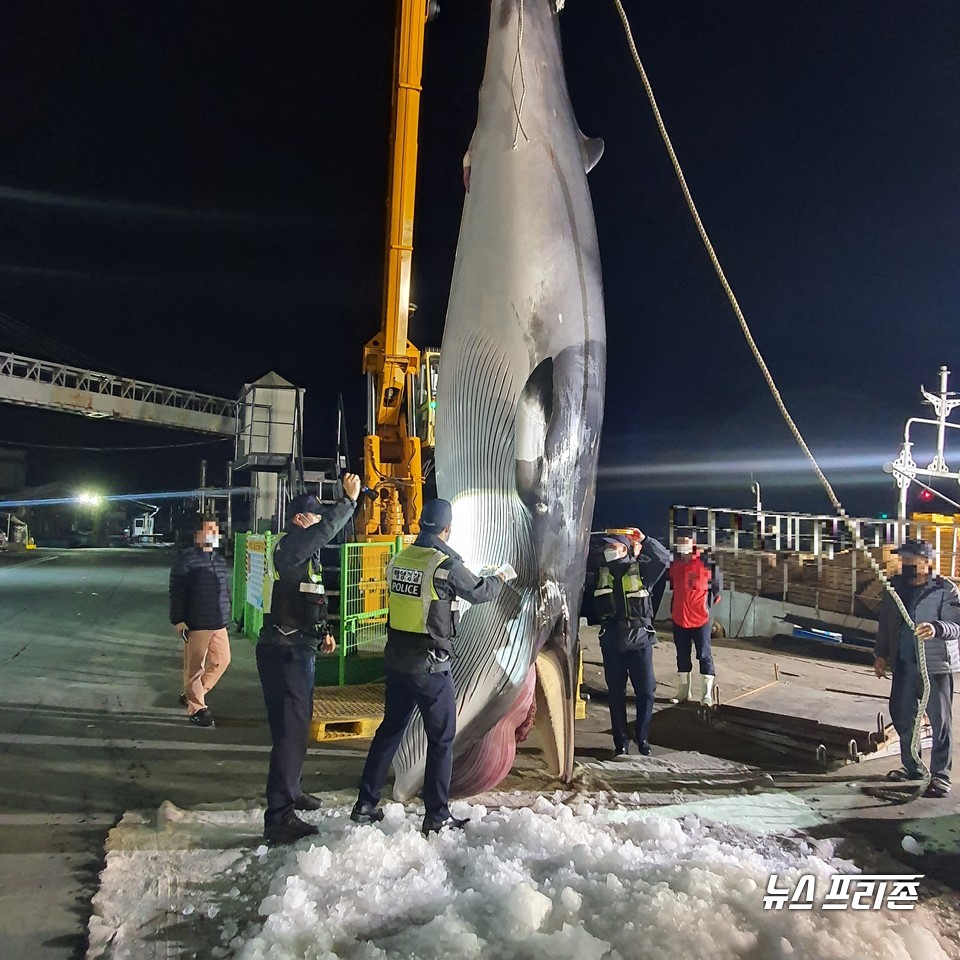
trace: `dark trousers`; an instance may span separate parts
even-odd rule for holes
[[[889,705],[892,722],[900,738],[900,749],[902,766],[912,775],[918,774],[911,753],[911,742],[922,693],[922,683],[914,655],[905,660],[898,657],[894,665]],[[932,746],[930,762],[930,775],[949,783],[952,763],[952,702],[954,690],[954,676],[950,673],[929,675],[930,691],[926,712],[932,728]]]
[[[261,642],[256,646],[256,661],[266,708],[272,743],[266,789],[267,806],[264,819],[267,826],[279,822],[294,811],[294,802],[303,792],[300,784],[312,716],[315,679],[315,654],[305,646]]]
[[[679,673],[692,673],[692,662],[691,649],[695,647],[701,675],[715,675],[715,668],[712,656],[711,639],[711,625],[709,622],[701,626],[689,628],[673,625],[673,635],[677,657],[677,669]]]
[[[375,806],[379,801],[389,767],[399,747],[404,731],[416,708],[420,712],[428,742],[424,776],[423,797],[427,816],[440,820],[450,817],[448,802],[453,754],[453,743],[456,730],[456,704],[453,680],[449,672],[428,674],[425,667],[422,673],[404,673],[386,670],[384,717],[374,736],[362,775],[359,794],[359,801]]]
[[[613,737],[616,749],[620,750],[626,746],[629,740],[627,725],[626,700],[626,688],[628,676],[632,684],[636,701],[636,721],[635,734],[638,744],[649,740],[649,730],[653,709],[656,684],[653,665],[652,645],[648,643],[640,648],[622,651],[612,643],[601,647]]]

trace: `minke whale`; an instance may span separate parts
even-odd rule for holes
[[[517,745],[534,725],[553,773],[567,781],[572,776],[579,614],[593,506],[605,376],[605,340],[600,258],[586,174],[599,159],[604,144],[583,137],[574,118],[563,71],[557,4],[552,0],[492,0],[487,53],[476,128],[464,160],[465,200],[441,352],[437,399],[436,475],[438,495],[453,502],[452,545],[473,569],[509,561],[519,575],[495,602],[462,609],[453,672],[459,706],[451,795],[470,796],[496,786],[512,768]],[[426,742],[418,717],[408,728],[395,761],[395,796],[403,801],[416,793],[422,784]]]

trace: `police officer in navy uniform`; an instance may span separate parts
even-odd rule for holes
[[[512,570],[485,577],[474,575],[447,544],[453,511],[448,500],[434,500],[425,504],[420,521],[421,531],[414,544],[395,556],[388,568],[389,596],[388,640],[385,649],[386,679],[384,717],[373,739],[362,775],[358,799],[350,816],[357,823],[374,823],[384,818],[377,808],[387,773],[415,707],[421,714],[428,742],[423,791],[426,812],[421,829],[424,835],[449,827],[462,827],[467,821],[451,817],[448,804],[456,720],[456,701],[450,666],[458,620],[457,597],[475,604],[495,599]]]
[[[320,553],[352,517],[360,491],[360,477],[347,473],[343,478],[343,495],[334,505],[322,505],[311,493],[295,497],[287,507],[287,525],[274,547],[272,561],[275,574],[269,612],[265,614],[256,649],[256,659],[270,727],[272,745],[266,789],[267,805],[264,818],[264,836],[270,843],[288,843],[318,832],[316,827],[298,818],[296,810],[318,810],[321,801],[303,792],[300,783],[312,716],[316,652],[332,653],[337,644],[327,628],[325,599],[321,586]]]
[[[640,755],[649,755],[649,729],[652,716],[656,683],[651,652],[657,640],[653,625],[654,613],[651,592],[671,561],[671,554],[662,544],[638,530],[598,537],[601,553],[591,548],[591,558],[595,579],[591,578],[592,602],[587,605],[591,621],[601,625],[600,640],[614,743],[614,756],[626,756],[629,751],[626,706],[626,685],[629,677],[633,687],[636,701],[635,737]]]

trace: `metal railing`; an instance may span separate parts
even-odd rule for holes
[[[0,376],[118,398],[153,404],[169,408],[202,413],[235,420],[237,413],[237,401],[196,392],[179,389],[51,362],[0,352]]]
[[[849,527],[836,516],[726,508],[675,505],[670,508],[669,546],[673,546],[677,536],[692,535],[701,544],[711,549],[794,551],[832,559],[836,553],[853,548],[854,539]],[[899,545],[906,537],[919,536],[932,542],[937,556],[953,559],[959,555],[956,518],[935,514],[923,514],[907,521],[885,518],[850,518],[866,545],[877,547],[887,544]]]
[[[713,553],[724,576],[725,588],[845,614],[874,615],[882,590],[866,559],[854,549],[853,533],[835,516],[676,505],[670,508],[669,542],[672,549],[678,536],[689,536]],[[936,514],[922,514],[905,521],[883,518],[851,518],[851,522],[877,561],[891,572],[892,549],[909,537],[923,538],[933,545],[937,570],[946,577],[960,577],[960,518]]]
[[[299,459],[302,451],[302,429],[299,388],[292,386],[279,386],[259,383],[247,386],[237,402],[238,406],[236,425],[236,448],[238,457],[256,454],[279,455]],[[287,393],[292,394],[288,416],[279,411],[284,405],[278,404],[277,397]]]

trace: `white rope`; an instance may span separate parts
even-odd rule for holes
[[[904,604],[883,570],[867,550],[856,524],[850,520],[843,506],[816,460],[787,409],[770,371],[757,345],[736,297],[727,279],[696,207],[658,106],[649,80],[638,53],[628,19],[620,0],[613,0],[623,25],[632,55],[687,205],[703,243],[749,347],[760,369],[780,412],[796,441],[808,459],[838,514],[853,535],[856,549],[866,557],[871,568],[895,603],[900,614],[912,633],[922,685],[922,694],[911,740],[911,756],[923,776],[927,773],[920,754],[920,735],[923,718],[930,694],[930,686],[923,644],[915,635],[915,625]]]
[[[522,124],[522,114],[525,98],[525,81],[521,54],[523,35],[523,24],[524,0],[519,0],[517,48],[511,78],[511,93],[517,121],[513,143],[513,149],[517,149],[521,132],[525,141],[530,142]],[[518,69],[520,74],[521,94],[519,106],[514,92],[515,80]]]

